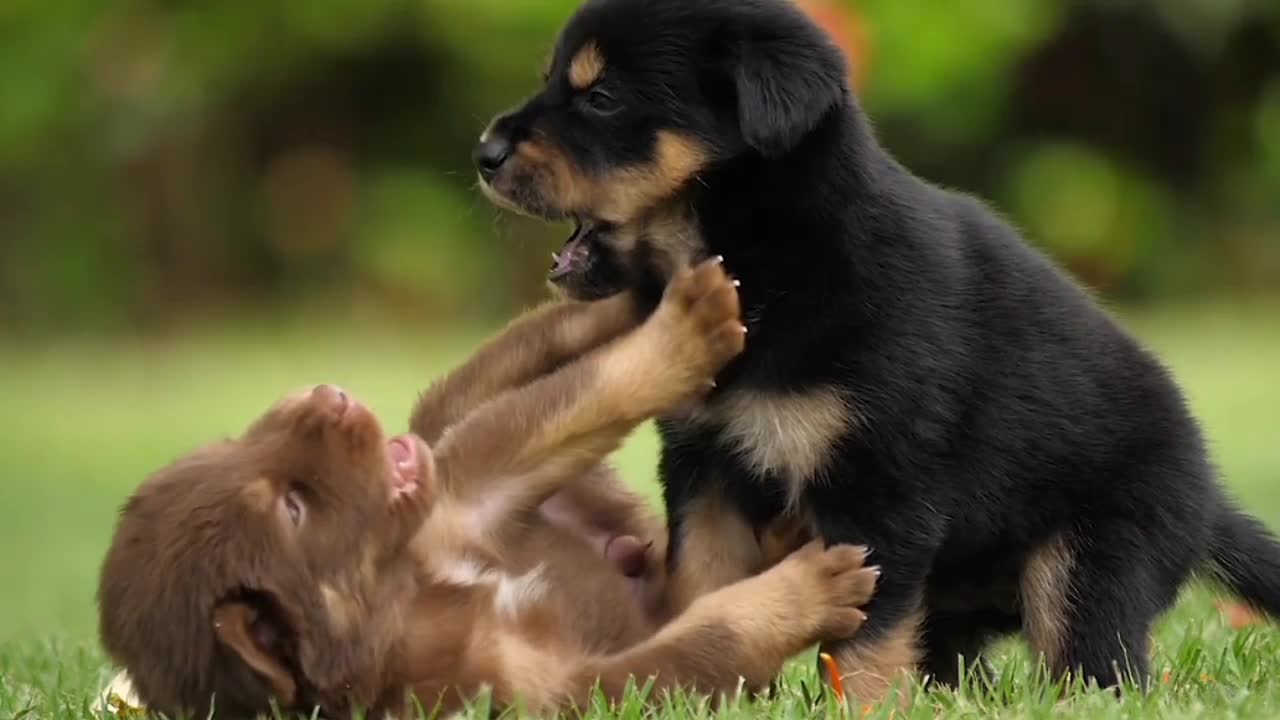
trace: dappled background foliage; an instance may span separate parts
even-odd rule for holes
[[[377,411],[390,431],[401,428],[418,389],[466,356],[493,327],[542,294],[544,270],[567,230],[496,211],[474,188],[469,151],[488,118],[534,89],[555,32],[578,0],[0,0],[0,473],[0,717],[86,718],[88,698],[111,674],[95,643],[94,587],[120,504],[147,474],[196,446],[238,433],[283,391],[316,382],[341,383]],[[928,179],[984,196],[1093,288],[1167,362],[1186,389],[1232,492],[1273,528],[1280,528],[1280,204],[1280,3],[1275,0],[798,0],[832,32],[850,55],[854,83],[885,142],[908,166]],[[1018,680],[1043,713],[1066,717],[1275,717],[1280,704],[1275,630],[1255,638],[1226,632],[1206,593],[1198,592],[1162,625],[1155,652],[1166,683],[1144,714],[1109,697],[1059,705]],[[624,477],[656,502],[657,437],[648,424],[614,457]],[[991,717],[987,702],[962,693],[916,709],[925,716]],[[1016,665],[1001,664],[1006,678],[1023,678]]]
[[[422,321],[491,321],[539,295],[548,252],[565,231],[497,213],[475,190],[467,154],[488,117],[535,88],[543,58],[574,0],[299,0],[190,2],[150,0],[6,0],[0,4],[0,327],[42,330],[70,327],[168,327],[205,313],[307,306],[370,306]],[[907,165],[926,178],[987,197],[1095,289],[1129,302],[1200,293],[1248,294],[1279,285],[1280,272],[1280,4],[1270,0],[809,0],[806,4],[840,40],[852,59],[855,82],[882,138]]]

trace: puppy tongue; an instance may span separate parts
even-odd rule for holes
[[[591,234],[592,226],[580,223],[575,225],[573,233],[558,253],[553,253],[553,263],[549,273],[550,278],[554,279],[564,276],[573,270],[576,263],[585,259],[587,249],[583,241]]]
[[[388,453],[396,472],[398,484],[402,486],[412,484],[418,481],[419,467],[416,444],[411,436],[402,435],[391,439],[388,443]]]

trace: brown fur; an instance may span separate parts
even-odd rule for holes
[[[215,693],[219,718],[252,715],[274,698],[288,707],[342,714],[353,706],[401,709],[407,694],[450,707],[487,685],[501,703],[543,708],[586,701],[595,679],[615,699],[630,676],[656,679],[658,686],[732,692],[740,675],[754,686],[767,681],[786,658],[818,639],[849,636],[859,625],[877,573],[862,569],[862,549],[809,547],[760,576],[693,602],[687,612],[660,630],[634,595],[635,583],[615,571],[592,542],[623,530],[662,535],[599,463],[637,423],[703,393],[716,370],[742,349],[736,294],[716,262],[680,273],[657,312],[632,333],[619,336],[616,306],[548,309],[509,329],[513,339],[540,326],[569,328],[526,357],[508,357],[500,340],[480,352],[479,366],[498,358],[493,375],[462,369],[469,381],[448,379],[423,397],[413,424],[438,439],[434,449],[418,439],[418,485],[398,494],[382,428],[372,414],[333,387],[322,386],[278,403],[239,439],[204,448],[149,478],[127,504],[103,568],[99,595],[103,646],[128,669],[145,704],[164,713],[202,712]],[[598,345],[598,349],[565,364],[554,358]],[[432,407],[456,421],[432,418]],[[609,487],[598,493],[587,477]],[[468,401],[454,404],[449,388]]]
[[[507,161],[504,173],[493,181],[480,183],[481,190],[491,201],[514,212],[526,214],[536,207],[539,215],[558,217],[580,215],[621,226],[638,221],[649,211],[697,176],[710,160],[712,153],[700,140],[673,130],[662,130],[655,137],[652,159],[643,163],[612,168],[598,173],[586,173],[555,143],[537,132],[516,147],[512,158]],[[536,197],[522,197],[521,193],[536,193]]]
[[[762,529],[763,538],[773,542],[772,553],[777,555],[777,543],[806,531],[797,503],[804,489],[804,482],[824,466],[835,442],[848,428],[852,420],[847,403],[830,391],[820,391],[805,395],[776,396],[763,394],[734,395],[714,404],[699,403],[682,414],[693,423],[723,423],[726,435],[735,442],[740,453],[757,472],[783,478],[788,484],[789,516],[778,520],[775,527]],[[670,579],[672,604],[676,611],[700,595],[757,572],[762,567],[763,551],[748,522],[728,503],[716,497],[702,497],[686,508],[680,561]]]
[[[648,211],[628,224],[613,227],[603,236],[604,240],[621,255],[631,255],[643,242],[653,261],[661,270],[664,276],[673,276],[679,268],[695,264],[708,256],[696,222],[686,206],[668,203]]]
[[[675,574],[667,578],[664,594],[667,617],[680,613],[700,597],[773,567],[815,537],[808,513],[799,510],[780,516],[762,528],[754,529],[739,516],[722,505],[724,499],[709,494],[691,505],[685,520],[687,537],[698,540],[686,547],[706,554],[691,558],[687,557]]]
[[[619,225],[628,223],[690,181],[709,161],[711,153],[699,140],[673,131],[665,130],[658,132],[652,160],[647,164],[619,167],[575,185],[577,195],[559,196],[571,210]]]
[[[636,327],[641,318],[628,293],[593,303],[575,301],[549,302],[523,314],[494,338],[482,345],[466,363],[429,387],[415,405],[410,422],[410,429],[430,444],[438,442],[444,429],[457,423],[469,412],[503,392],[524,386],[594,348],[620,336]]]
[[[876,576],[870,571],[858,570],[864,551],[846,545],[826,550],[813,543],[788,558],[772,570],[698,600],[688,611],[644,640],[616,652],[585,652],[567,644],[545,625],[541,631],[486,619],[467,633],[454,633],[449,644],[442,644],[438,637],[426,635],[403,645],[419,652],[405,659],[403,666],[418,669],[418,674],[404,678],[420,699],[442,697],[444,709],[456,709],[461,690],[487,684],[501,705],[519,705],[536,711],[560,707],[585,707],[596,684],[610,700],[620,698],[630,680],[640,685],[653,678],[657,693],[678,687],[712,693],[730,693],[741,684],[750,689],[760,688],[776,674],[784,660],[810,644],[814,637],[838,637],[840,627],[858,627],[864,616],[853,604],[870,595]],[[439,611],[451,608],[461,622],[461,600],[441,598],[423,617],[441,618]]]
[[[1058,672],[1069,669],[1061,667],[1063,642],[1069,632],[1068,617],[1071,607],[1072,552],[1064,538],[1059,536],[1045,543],[1031,553],[1024,566],[1019,589],[1024,619],[1024,630],[1028,641],[1034,650],[1042,654],[1050,668]]]
[[[858,702],[869,703],[881,702],[892,693],[901,692],[912,671],[921,659],[920,643],[921,617],[918,612],[911,614],[892,630],[877,640],[856,644],[845,641],[822,648],[835,658],[840,669],[846,697]],[[909,699],[905,692],[898,697],[900,702],[905,703]]]
[[[812,519],[808,512],[798,509],[778,518],[760,531],[758,539],[763,567],[768,568],[776,564],[792,552],[817,536],[812,525]]]
[[[686,508],[683,523],[686,544],[682,552],[689,553],[669,578],[668,602],[671,614],[678,614],[700,597],[755,574],[763,568],[763,555],[754,530],[738,513],[730,511],[722,498],[709,494]]]

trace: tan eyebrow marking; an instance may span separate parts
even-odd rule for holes
[[[578,51],[570,62],[568,76],[571,86],[577,90],[582,90],[594,84],[601,76],[605,67],[605,60],[597,44],[593,41],[588,41]]]

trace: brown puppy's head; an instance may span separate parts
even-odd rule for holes
[[[434,477],[434,462],[426,445],[408,435],[387,440],[374,414],[339,389],[324,385],[277,403],[239,439],[211,445],[182,458],[146,480],[125,505],[102,569],[98,594],[101,639],[109,655],[129,671],[144,703],[160,713],[205,715],[211,702],[220,717],[239,717],[269,710],[270,697],[283,707],[373,702],[380,689],[382,662],[394,637],[395,599],[404,581],[402,551],[425,517]]]
[[[473,155],[483,191],[496,205],[549,220],[572,219],[578,226],[552,267],[552,279],[571,295],[588,299],[615,292],[641,274],[661,276],[647,282],[661,285],[663,268],[706,253],[696,229],[656,241],[655,223],[669,226],[671,217],[687,217],[692,193],[739,159],[776,159],[786,155],[848,96],[847,62],[830,38],[789,0],[589,0],[571,19],[558,38],[542,89],[520,106],[497,117],[483,133]]]

